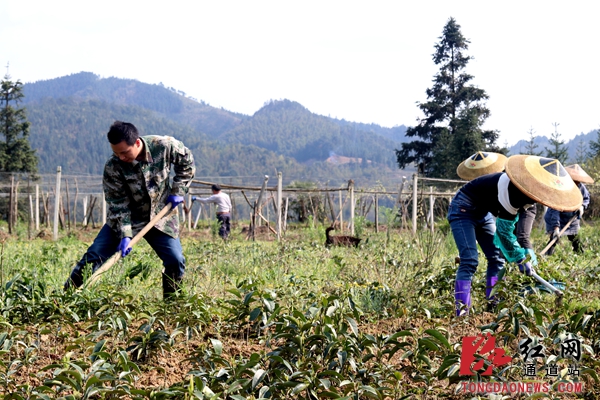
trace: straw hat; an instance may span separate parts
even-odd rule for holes
[[[564,167],[568,173],[575,182],[580,182],[586,184],[594,184],[594,179],[589,176],[577,163],[572,165]]]
[[[503,171],[507,157],[503,154],[491,152],[483,152],[479,151],[468,158],[457,167],[457,173],[459,177],[465,180],[472,180],[480,176]]]
[[[527,196],[536,201],[558,211],[576,211],[581,205],[583,200],[581,192],[560,162],[554,159],[528,155],[516,155],[508,158],[506,165],[506,172],[513,184]]]

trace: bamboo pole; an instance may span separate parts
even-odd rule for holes
[[[287,229],[287,215],[289,203],[289,197],[286,197],[285,208],[284,207],[283,222],[283,226],[285,232]]]
[[[11,182],[9,198],[8,215],[8,228],[9,234],[12,234],[13,228],[13,210],[14,188],[14,175],[11,174]]]
[[[39,231],[40,222],[39,209],[39,185],[36,184],[35,199],[35,228],[36,232]]]
[[[192,208],[193,206],[192,197],[190,193],[189,192],[187,196],[188,198],[188,204],[190,204],[190,206],[188,210],[187,211],[187,222],[188,222],[187,226],[188,232],[190,232],[192,227]]]
[[[61,166],[58,166],[57,169],[56,181],[55,198],[54,222],[53,231],[53,239],[56,241],[58,238],[59,211],[60,195],[61,173]]]
[[[434,233],[434,205],[435,199],[433,195],[433,187],[430,186],[430,194],[429,198],[430,206],[430,222],[429,220],[430,225],[430,229],[432,234]]]
[[[69,188],[68,179],[66,179],[66,210],[67,208],[66,214],[67,218],[66,219],[69,233],[71,230],[71,214],[70,205],[69,192]]]
[[[31,240],[31,226],[33,222],[33,199],[31,194],[28,195],[29,199],[29,206],[28,229],[28,239]]]
[[[339,212],[340,228],[342,233],[344,232],[343,217],[343,213],[342,196],[342,192],[343,191],[339,190],[339,207],[340,211]]]
[[[200,218],[200,216],[202,212],[202,208],[203,208],[201,203],[200,202],[199,207],[198,212],[197,212],[193,227],[194,231],[197,228],[198,222]]]
[[[15,191],[13,201],[14,205],[13,224],[13,228],[14,226],[15,230],[18,224],[18,192],[20,181],[17,181],[15,187]]]
[[[83,215],[82,226],[83,227],[87,226],[87,205],[88,199],[85,195],[82,200]]]
[[[50,226],[49,204],[49,193],[47,192],[46,194],[42,193],[42,197],[44,210],[44,219],[46,227],[47,228],[51,227]]]
[[[418,192],[417,194],[418,186],[418,178],[417,173],[413,174],[413,195],[412,224],[412,233],[416,235],[417,227],[417,198]]]
[[[354,217],[355,219],[355,209],[354,188],[354,181],[350,179],[348,188],[350,199],[350,215],[349,228],[351,235],[355,235]]]
[[[73,223],[75,229],[77,225],[77,207],[78,197],[79,193],[78,186],[77,178],[74,178],[75,186],[76,186],[76,190],[74,202],[73,211]]]
[[[277,195],[277,205],[276,209],[277,215],[277,238],[280,242],[282,235],[282,173],[278,172]]]
[[[379,213],[378,196],[376,195],[374,195],[374,199],[375,207],[374,206],[375,212],[375,218],[374,216],[375,224],[375,232],[378,233],[379,231]]]
[[[102,225],[106,224],[107,216],[107,205],[105,195],[103,191],[102,196]]]

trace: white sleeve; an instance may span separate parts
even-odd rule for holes
[[[207,198],[197,198],[196,200],[200,202],[205,204],[208,203],[215,203],[215,196],[213,195]]]

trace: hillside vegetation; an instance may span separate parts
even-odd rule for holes
[[[105,143],[105,133],[112,122],[117,119],[133,122],[143,134],[171,135],[183,141],[194,153],[198,170],[197,176],[243,176],[270,174],[280,171],[296,179],[330,181],[354,179],[358,181],[394,181],[399,175],[392,151],[397,142],[391,138],[401,138],[404,127],[383,128],[376,125],[358,124],[314,114],[298,103],[287,100],[270,101],[252,116],[248,116],[213,107],[204,102],[189,98],[183,92],[157,84],[151,85],[133,80],[114,78],[101,78],[89,72],[80,73],[25,85],[25,104],[31,124],[31,142],[40,158],[40,173],[52,173],[58,164],[70,173],[100,174],[111,149]],[[332,155],[349,157],[350,163],[339,165],[326,161]]]

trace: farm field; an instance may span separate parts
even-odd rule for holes
[[[359,248],[324,247],[325,226],[291,226],[281,244],[269,236],[259,236],[255,242],[244,240],[237,227],[232,241],[224,243],[207,229],[182,234],[182,242],[187,261],[183,292],[171,302],[162,301],[161,264],[144,241],[102,277],[97,284],[78,292],[63,292],[62,284],[97,232],[70,234],[56,241],[2,236],[0,267],[0,397],[6,399],[91,399],[114,398],[145,399],[320,399],[324,398],[383,399],[489,398],[485,394],[465,393],[463,382],[544,382],[550,389],[533,397],[560,398],[600,398],[600,232],[588,223],[580,231],[586,251],[581,256],[573,253],[567,240],[563,240],[553,256],[539,261],[538,274],[566,284],[564,302],[557,306],[553,295],[536,289],[524,295],[524,288],[536,287],[533,279],[521,275],[515,265],[507,265],[505,277],[496,290],[501,301],[495,312],[485,312],[485,264],[480,265],[473,282],[474,308],[469,316],[454,318],[454,285],[456,246],[443,225],[436,233],[387,230],[377,233],[365,227]],[[483,353],[476,357],[485,361],[474,375],[466,376],[459,373],[463,338],[489,332],[512,361],[485,374],[492,358]],[[536,358],[537,373],[527,375],[527,365],[519,350],[519,342],[529,339],[544,348],[544,357]],[[561,357],[561,341],[580,338],[582,355],[574,374],[571,360]],[[573,383],[583,383],[581,394],[563,394],[558,389]],[[532,237],[538,252],[546,243],[546,236],[536,228]],[[557,376],[546,375],[548,365],[557,365]]]

